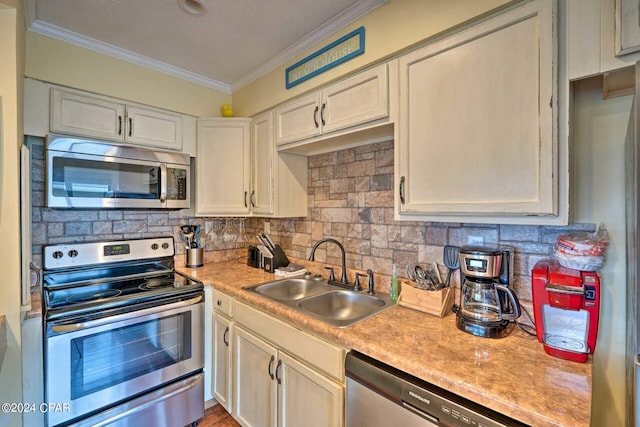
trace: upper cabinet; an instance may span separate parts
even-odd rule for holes
[[[51,93],[51,128],[53,132],[106,139],[179,151],[182,151],[182,119],[181,115],[137,105],[129,105],[98,97],[60,89],[52,88]]]
[[[147,146],[165,150],[180,151],[195,157],[195,117],[77,90],[57,86],[27,78],[24,87],[24,135],[45,136],[51,132],[136,145]]]
[[[566,0],[558,3],[561,9],[562,25],[566,27],[567,41],[566,56],[569,80],[574,80],[633,66],[640,58],[640,43],[631,41],[640,37],[638,13],[638,3],[631,0]],[[628,34],[635,34],[635,37],[628,38]]]
[[[233,118],[199,119],[197,127],[196,201],[196,216],[226,216],[303,217],[307,215],[307,157],[293,154],[276,152],[274,138],[273,111],[268,111],[251,119],[243,118]]]
[[[212,118],[197,120],[197,153],[195,186],[196,190],[195,211],[196,216],[215,216],[219,215],[246,216],[250,214],[249,199],[251,169],[250,158],[250,119],[244,118]]]
[[[381,64],[371,69],[364,71],[346,79],[325,87],[321,90],[292,100],[276,108],[276,142],[279,149],[283,146],[316,137],[366,124],[368,125],[389,117],[388,77],[387,64]]]
[[[399,111],[395,129],[396,218],[411,220],[518,223],[522,217],[539,217],[533,222],[544,223],[544,216],[562,222],[567,219],[558,217],[559,170],[558,165],[558,136],[555,13],[555,1],[538,0],[510,9],[399,58]]]

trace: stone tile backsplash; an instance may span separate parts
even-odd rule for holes
[[[255,242],[255,234],[264,229],[264,223],[269,221],[272,237],[282,246],[289,257],[303,259],[308,257],[313,243],[323,238],[332,237],[342,242],[347,252],[347,265],[349,269],[370,270],[389,276],[394,260],[402,273],[407,264],[438,262],[445,274],[442,258],[444,246],[448,244],[460,246],[467,244],[469,236],[482,237],[484,244],[507,245],[515,248],[514,275],[514,288],[521,299],[531,301],[530,270],[537,261],[549,256],[558,235],[574,231],[595,231],[595,224],[574,224],[565,227],[501,225],[395,221],[393,210],[393,141],[352,148],[310,157],[308,176],[308,217],[283,219],[247,218],[246,228],[249,241]],[[62,210],[47,209],[44,205],[45,172],[44,145],[42,138],[27,137],[32,155],[32,239],[34,264],[41,265],[42,245],[69,242],[151,237],[171,235],[179,242],[178,227],[183,224],[200,224],[204,230],[212,225],[212,218],[190,218],[186,211],[122,210],[94,210],[90,209]],[[318,248],[315,260],[340,266],[340,255],[336,246],[328,244]],[[205,250],[217,253],[211,259],[219,260],[237,256],[236,250],[219,250],[208,241]],[[176,243],[176,253],[183,253],[182,245]]]

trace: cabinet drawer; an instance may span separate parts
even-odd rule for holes
[[[271,342],[277,345],[288,353],[302,360],[309,365],[318,369],[342,383],[344,379],[344,361],[346,350],[333,344],[297,329],[267,314],[240,302],[236,302],[235,311],[235,320],[239,323]]]
[[[227,317],[232,318],[233,316],[234,301],[233,298],[217,290],[214,290],[213,299],[213,306],[215,310],[226,315]]]

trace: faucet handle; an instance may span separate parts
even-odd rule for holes
[[[335,282],[335,275],[334,268],[332,267],[324,267],[325,269],[330,270],[330,274],[328,280],[330,282]]]
[[[374,290],[374,275],[372,270],[371,269],[367,269],[366,271],[369,277],[368,284],[368,294],[373,295],[374,295],[375,291]]]
[[[360,284],[359,278],[361,277],[365,277],[368,275],[360,273],[356,273],[355,276],[354,286],[353,290],[356,291],[360,291],[362,290],[362,286]]]

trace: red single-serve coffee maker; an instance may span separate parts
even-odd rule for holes
[[[538,341],[543,343],[546,353],[553,356],[578,362],[586,362],[589,354],[593,354],[596,344],[599,316],[600,294],[600,281],[596,272],[576,270],[564,267],[554,260],[542,260],[535,265],[532,271],[532,292],[535,317],[535,323]]]

